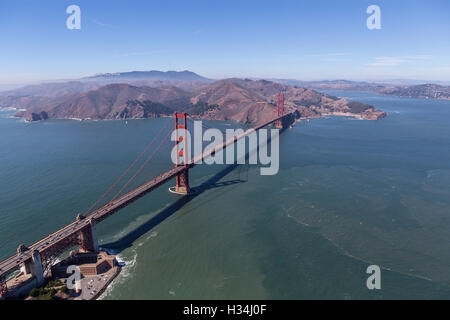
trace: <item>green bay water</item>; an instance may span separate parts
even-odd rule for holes
[[[258,167],[251,165],[229,166],[198,166],[191,171],[191,185],[199,191],[195,197],[181,197],[168,193],[169,182],[96,226],[101,246],[116,253],[125,267],[101,298],[107,299],[331,299],[450,298],[450,127],[450,102],[389,97],[368,93],[326,92],[373,105],[389,113],[387,118],[376,121],[364,121],[340,117],[302,121],[280,136],[280,172],[274,176],[260,176]],[[120,121],[84,121],[58,120],[30,123],[12,117],[13,111],[2,110],[0,116],[0,259],[11,255],[21,243],[31,243],[75,218],[77,212],[84,212],[102,194],[142,151],[170,118]],[[140,183],[170,167],[168,143],[143,171]],[[368,291],[366,269],[371,263],[382,267],[381,290]],[[222,122],[208,122],[208,126],[231,127],[237,124]]]

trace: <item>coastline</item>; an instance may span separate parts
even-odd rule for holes
[[[105,284],[92,298],[86,300],[97,300],[106,290],[113,281],[114,280],[115,280],[120,273],[122,268],[121,268],[120,264],[113,268],[114,272],[113,274],[108,280]]]
[[[297,121],[317,119],[325,118],[329,116],[352,117],[361,120],[378,120],[389,115],[385,112],[377,113],[372,116],[367,114],[362,114],[346,112],[327,112],[319,115],[301,117],[297,118]],[[69,120],[82,122],[85,121],[99,122],[100,121],[119,121],[138,120],[142,120],[164,118],[172,117],[172,115],[163,115],[155,117],[141,117],[118,119],[108,119],[110,118],[98,119],[86,118],[84,119],[71,117],[63,118],[52,118],[36,120],[29,120],[22,116],[14,115],[14,118],[18,118],[22,119],[27,123],[31,123],[40,122],[48,120]],[[207,117],[191,116],[192,117],[200,120],[217,121],[234,121],[240,124],[245,125],[245,123],[239,122],[235,120],[231,120],[213,119]]]

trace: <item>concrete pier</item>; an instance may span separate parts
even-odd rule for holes
[[[37,281],[37,285],[40,286],[44,284],[44,276],[42,263],[40,253],[36,250],[34,250],[32,255],[33,267],[34,271],[33,274],[36,278]]]
[[[99,249],[97,237],[96,233],[95,220],[91,218],[88,225],[81,231],[80,236],[81,240],[80,251],[85,252],[89,252],[98,253]]]
[[[97,240],[95,221],[92,217],[90,220],[91,235],[92,247],[93,252],[98,253],[99,251],[98,238]]]
[[[20,272],[21,272],[25,275],[32,275],[33,271],[32,261],[28,260],[20,265]]]

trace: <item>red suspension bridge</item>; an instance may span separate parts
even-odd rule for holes
[[[17,249],[17,253],[0,262],[0,297],[8,295],[8,276],[20,268],[19,274],[28,275],[35,281],[36,287],[43,284],[45,271],[49,269],[57,257],[72,247],[78,246],[80,252],[98,252],[98,246],[95,225],[146,194],[175,178],[175,186],[168,189],[172,192],[183,195],[188,195],[192,192],[189,183],[189,169],[193,168],[196,164],[231,145],[248,135],[275,122],[277,128],[282,129],[292,124],[295,118],[294,111],[284,113],[284,96],[280,92],[277,103],[277,117],[235,136],[191,159],[187,159],[188,152],[184,151],[186,132],[188,125],[188,119],[186,113],[175,113],[175,140],[176,162],[175,166],[150,180],[126,193],[122,194],[142,171],[144,168],[167,141],[172,132],[168,126],[169,120],[140,155],[95,203],[83,214],[79,214],[74,221],[29,246],[22,245]],[[104,205],[97,207],[119,184],[132,170],[155,143],[157,146],[144,162],[112,198]],[[168,129],[168,133],[164,133]]]

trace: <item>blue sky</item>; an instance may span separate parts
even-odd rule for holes
[[[308,80],[333,79],[376,80],[406,78],[410,79],[450,81],[450,0],[406,1],[353,0],[331,1],[319,0],[309,1],[221,0],[147,1],[61,0],[1,0],[0,5],[0,84],[25,82],[46,79],[75,78],[97,73],[139,70],[190,70],[211,78],[240,77],[290,78]],[[381,30],[368,30],[366,26],[366,9],[371,3],[381,7]],[[81,30],[66,29],[67,8],[71,3],[81,7]]]

